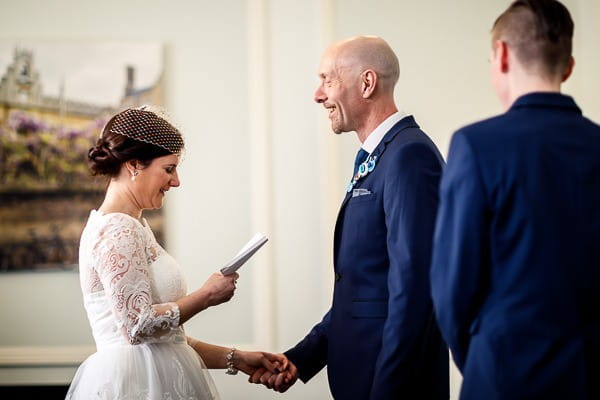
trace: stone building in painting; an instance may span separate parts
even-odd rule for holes
[[[43,77],[36,68],[34,55],[31,51],[15,48],[12,62],[7,68],[0,81],[0,124],[5,121],[13,110],[24,111],[33,117],[53,125],[62,125],[74,128],[83,128],[92,121],[100,117],[109,115],[121,109],[148,104],[161,105],[163,100],[162,75],[152,86],[141,88],[135,87],[135,69],[131,66],[127,66],[125,71],[127,78],[122,98],[119,105],[99,105],[82,102],[65,98],[63,87],[57,97],[45,96],[43,90]]]

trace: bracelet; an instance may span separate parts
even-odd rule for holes
[[[232,348],[230,352],[226,355],[226,361],[227,359],[226,368],[227,366],[226,374],[231,375],[235,375],[238,373],[238,369],[234,367],[233,357],[236,350],[235,348]]]

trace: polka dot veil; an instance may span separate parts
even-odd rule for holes
[[[152,144],[161,147],[174,154],[181,154],[184,144],[182,136],[178,130],[156,111],[152,110],[147,106],[142,106],[144,107],[127,109],[116,115],[110,131],[130,138]]]

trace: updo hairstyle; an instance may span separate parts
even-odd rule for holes
[[[124,162],[136,159],[144,169],[156,158],[171,154],[179,154],[183,147],[183,140],[179,131],[163,118],[150,111],[146,111],[144,106],[140,109],[128,109],[117,114],[109,120],[95,146],[88,151],[88,164],[93,176],[104,175],[112,178],[118,175]]]

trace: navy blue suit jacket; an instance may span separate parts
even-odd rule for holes
[[[442,399],[449,398],[448,351],[436,325],[430,293],[429,273],[433,232],[438,202],[438,187],[443,161],[435,145],[420,129],[412,117],[405,117],[387,133],[371,155],[379,157],[375,169],[354,187],[370,190],[371,194],[352,198],[352,191],[344,198],[337,220],[334,238],[334,258],[335,282],[332,307],[325,316],[300,343],[285,353],[298,367],[301,380],[306,382],[326,365],[332,395],[337,399],[383,399],[408,398],[418,392],[419,398]]]
[[[572,98],[556,93],[532,93],[519,98],[505,114],[463,128],[456,132],[451,143],[447,166],[443,174],[431,272],[432,293],[441,330],[464,377],[461,399],[600,399],[600,127],[584,117]]]

